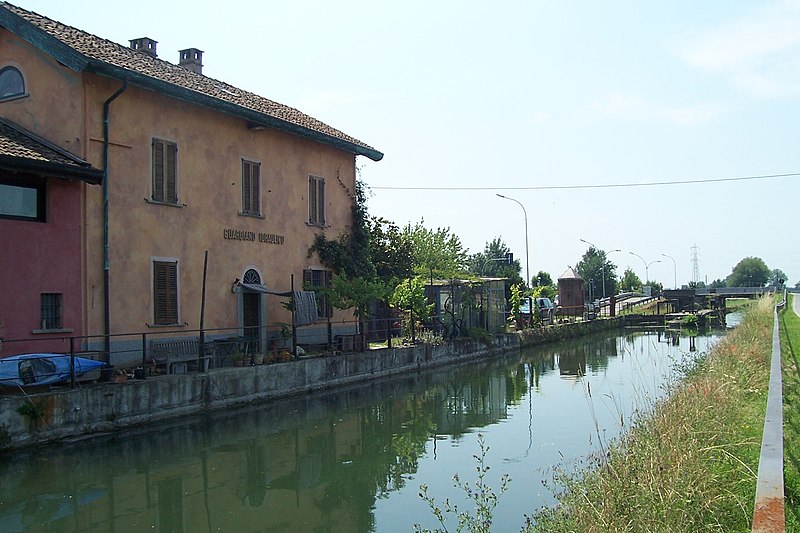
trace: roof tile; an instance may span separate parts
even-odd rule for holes
[[[347,144],[352,144],[356,151],[378,161],[383,155],[372,147],[298,110],[201,74],[196,73],[186,68],[88,33],[8,3],[0,3],[2,7],[90,60],[124,69],[190,91],[284,122],[294,129],[308,130]]]

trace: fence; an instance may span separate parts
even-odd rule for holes
[[[782,371],[778,310],[787,303],[785,291],[783,302],[775,306],[769,386],[758,472],[752,532],[785,532],[784,483]]]

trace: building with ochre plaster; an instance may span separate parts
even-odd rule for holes
[[[203,279],[206,272],[205,329],[214,330],[260,331],[260,342],[268,342],[270,324],[292,322],[283,300],[270,293],[303,287],[304,280],[318,286],[329,282],[331,274],[309,250],[317,232],[334,237],[348,230],[355,187],[355,160],[360,154],[376,161],[383,155],[370,146],[292,108],[202,75],[202,51],[192,47],[175,53],[176,64],[159,58],[156,41],[146,38],[131,40],[129,46],[117,44],[7,3],[0,3],[0,160],[14,159],[18,166],[0,165],[0,337],[6,338],[1,355],[31,351],[66,351],[64,337],[88,335],[82,349],[96,349],[99,341],[112,351],[116,333],[193,331],[199,328]],[[8,146],[12,134],[45,155]],[[352,315],[331,310],[319,300],[321,315],[332,314],[334,322]],[[33,339],[29,342],[12,343],[9,339]]]

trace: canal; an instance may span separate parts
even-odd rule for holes
[[[708,350],[718,337],[716,333],[689,338],[653,332],[616,332],[524,350],[478,363],[456,366],[234,410],[224,411],[121,434],[9,454],[0,457],[0,532],[144,531],[177,532],[377,532],[412,531],[415,523],[432,528],[439,525],[418,494],[422,483],[437,500],[461,500],[463,492],[453,487],[452,475],[474,481],[480,434],[489,448],[484,459],[491,468],[486,480],[497,492],[502,474],[509,474],[512,479],[495,512],[495,531],[519,530],[526,515],[554,501],[543,481],[551,479],[553,467],[571,467],[591,453],[600,451],[627,426],[635,412],[648,408],[676,375],[675,367]]]

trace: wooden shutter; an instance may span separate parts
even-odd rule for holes
[[[333,316],[333,306],[329,302],[327,296],[323,300],[323,313],[320,315],[328,318]],[[324,287],[330,287],[332,282],[332,271],[326,270],[323,275],[324,275]]]
[[[173,262],[154,261],[153,286],[154,323],[159,325],[174,324],[178,322],[177,266],[177,263]]]
[[[251,209],[254,214],[260,214],[260,164],[256,163],[251,163],[251,193],[252,197],[251,202]]]
[[[252,214],[260,214],[260,164],[258,163],[242,160],[242,212]]]
[[[317,223],[316,217],[317,209],[317,199],[316,195],[317,191],[315,178],[309,176],[309,221],[312,225]]]
[[[177,145],[163,140],[153,139],[152,144],[152,160],[153,166],[152,170],[153,188],[152,198],[154,201],[170,203],[178,203],[177,190]]]
[[[177,145],[173,143],[165,143],[165,168],[166,196],[165,201],[169,203],[178,203],[177,190]]]
[[[153,191],[152,198],[156,201],[164,201],[164,151],[163,142],[154,139],[152,143],[152,148],[153,168],[152,172],[153,180]]]
[[[246,160],[242,160],[242,212],[246,213],[250,212],[251,197],[250,184],[250,166]]]
[[[317,179],[318,194],[317,195],[317,223],[320,225],[325,225],[325,183],[324,179]]]

